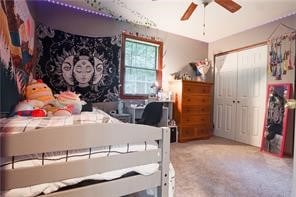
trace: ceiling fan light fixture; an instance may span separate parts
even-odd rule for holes
[[[236,12],[237,11],[241,8],[241,6],[235,2],[231,0],[215,0],[215,2],[226,9],[232,13]]]
[[[192,14],[195,9],[196,9],[197,6],[198,5],[192,2],[191,3],[189,7],[188,7],[184,14],[181,18],[181,20],[188,20],[188,19]]]

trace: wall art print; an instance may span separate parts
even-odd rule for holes
[[[38,44],[38,50],[40,53],[38,58],[38,62],[36,70],[36,74],[37,78],[41,78],[56,93],[67,90],[75,91],[76,93],[80,93],[82,99],[88,102],[105,102],[118,100],[119,75],[118,71],[120,59],[120,36],[108,37],[90,37],[75,35],[61,31],[52,29],[40,23],[37,28]]]
[[[283,156],[285,143],[286,134],[286,130],[288,114],[288,109],[284,107],[288,98],[289,100],[291,88],[291,84],[269,84],[267,90],[267,100],[264,125],[262,140],[261,149],[262,150],[278,156]]]

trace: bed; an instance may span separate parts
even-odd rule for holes
[[[20,196],[28,191],[28,196],[36,196],[42,194],[46,196],[66,197],[91,196],[122,196],[152,188],[157,188],[157,196],[169,197],[169,183],[173,181],[172,173],[169,173],[170,137],[169,128],[160,128],[134,124],[122,123],[99,110],[93,112],[84,112],[79,115],[68,117],[37,118],[17,117],[0,120],[1,130],[0,134],[1,140],[1,194],[7,196]],[[61,188],[79,183],[85,180],[106,180],[79,187],[74,187],[59,192]],[[133,172],[133,176],[125,176],[131,172]],[[44,189],[36,191],[40,187]]]

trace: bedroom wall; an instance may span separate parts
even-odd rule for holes
[[[209,47],[208,56],[210,60],[214,60],[214,55],[223,52],[228,51],[247,46],[266,41],[278,24],[282,23],[292,27],[296,28],[296,15],[292,15],[285,18],[263,25],[243,32],[221,39],[211,43],[209,43]],[[294,118],[294,112],[290,111],[288,123],[287,137],[287,141],[285,151],[288,154],[292,154],[293,150]],[[283,80],[274,80],[270,75],[267,79],[268,83],[293,83],[293,87],[295,87],[294,80],[295,82],[295,72],[288,72],[288,74],[283,76]],[[272,37],[275,37],[287,32],[292,32],[284,27],[280,27],[275,33]],[[296,135],[295,140],[296,142]]]
[[[41,1],[29,1],[28,3],[35,20],[53,28],[74,34],[97,37],[120,35],[122,31],[124,31],[136,33],[137,32],[141,35],[152,36],[164,42],[164,53],[165,55],[163,61],[163,88],[167,89],[168,85],[168,81],[170,78],[170,74],[179,71],[191,62],[206,58],[208,55],[208,44],[204,42],[199,41],[176,35],[166,32],[118,21],[75,10]],[[191,72],[190,68],[186,66],[185,72]]]

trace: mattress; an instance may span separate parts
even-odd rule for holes
[[[8,158],[1,158],[0,163],[0,169],[13,169],[44,165],[48,165],[59,162],[66,162],[76,160],[86,159],[98,157],[106,157],[117,154],[126,154],[130,152],[152,150],[158,148],[158,144],[154,141],[150,142],[146,142],[135,144],[130,144],[117,145],[76,150],[67,150],[63,151],[19,156]],[[51,127],[77,124],[98,123],[120,123],[120,121],[112,117],[100,110],[96,110],[93,112],[83,112],[78,115],[74,115],[70,117],[46,117],[42,118],[22,117],[17,116],[12,118],[0,120],[0,135],[8,135],[23,132],[30,132],[30,131],[45,127]],[[117,170],[100,174],[96,174],[89,176],[65,180],[60,182],[46,183],[24,188],[19,188],[7,191],[2,191],[1,196],[13,197],[24,196],[36,196],[43,193],[46,194],[56,191],[60,188],[67,186],[76,184],[84,180],[110,180],[121,177],[121,176],[130,172],[136,172],[143,175],[149,175],[157,171],[159,167],[159,163],[153,163],[147,165],[137,166],[129,168]]]

